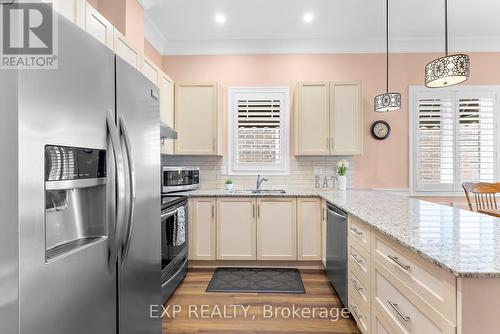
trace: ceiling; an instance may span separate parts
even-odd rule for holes
[[[385,52],[385,0],[141,0],[145,8],[145,36],[163,55],[304,53]],[[390,5],[390,52],[441,52],[444,48],[444,0],[391,0]],[[500,51],[500,0],[449,0],[449,19],[450,51]],[[214,17],[222,12],[226,19],[225,24],[217,24]],[[310,23],[305,23],[303,18],[306,13],[312,13],[315,19]]]

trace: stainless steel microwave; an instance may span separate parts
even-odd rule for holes
[[[199,188],[200,182],[199,167],[162,167],[162,193],[168,193],[180,191],[194,190]]]

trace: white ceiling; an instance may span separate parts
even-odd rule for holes
[[[385,52],[385,0],[140,0],[144,4],[146,20],[145,27],[146,38],[163,54],[177,55],[196,54],[324,53],[339,52]],[[444,47],[444,0],[390,0],[390,52],[442,52]],[[500,51],[500,0],[449,0],[450,51]],[[218,25],[214,19],[216,13],[223,13],[228,21],[223,25]],[[307,25],[302,18],[307,11],[313,13],[314,21]]]

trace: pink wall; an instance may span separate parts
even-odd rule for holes
[[[157,51],[147,39],[144,39],[144,52],[147,58],[154,62],[157,66],[161,68],[162,66],[162,58],[161,54]]]
[[[125,35],[132,45],[142,50],[144,49],[144,10],[141,4],[136,0],[91,0],[93,6],[97,8],[100,13],[117,29],[124,35]]]
[[[409,179],[408,172],[408,85],[422,85],[424,81],[423,73],[425,64],[436,56],[431,54],[391,54],[391,77],[390,90],[402,92],[402,110],[387,114],[378,114],[373,111],[373,97],[385,90],[385,54],[326,54],[324,55],[254,55],[208,56],[163,56],[163,70],[176,81],[218,81],[222,87],[223,122],[227,125],[227,88],[233,86],[259,86],[274,85],[289,86],[294,94],[296,82],[302,81],[363,80],[364,134],[364,154],[355,158],[355,188],[380,188],[391,189],[408,188]],[[468,84],[475,85],[500,84],[500,53],[473,53],[471,57],[471,78]],[[370,126],[377,119],[387,120],[392,126],[391,136],[385,141],[374,140],[369,133]]]
[[[138,0],[126,0],[126,12],[125,31],[125,35],[130,41],[133,45],[141,50],[145,49],[144,48],[144,9]]]
[[[86,1],[96,9],[98,9],[98,0],[88,0]]]
[[[94,0],[98,5],[97,7],[99,12],[117,29],[123,34],[125,35],[125,29],[126,11],[125,0]]]

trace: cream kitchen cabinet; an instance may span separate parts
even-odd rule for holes
[[[298,232],[297,237],[298,243],[298,260],[322,260],[322,208],[321,201],[317,198],[297,198],[297,226]]]
[[[86,20],[85,16],[87,3],[86,0],[43,0],[44,2],[51,3],[53,9],[66,18],[72,22],[85,29],[85,20]]]
[[[361,82],[332,82],[330,85],[330,129],[331,143],[330,150],[332,155],[353,155],[362,153],[362,101]]]
[[[362,153],[362,94],[361,81],[351,82],[327,82],[309,83],[301,82],[297,86],[295,109],[295,151],[297,156],[306,155],[320,156],[331,155],[353,155]]]
[[[113,50],[114,44],[114,28],[112,24],[91,5],[88,3],[86,3],[85,12],[85,30],[91,35],[99,41]]]
[[[257,260],[297,260],[296,229],[296,198],[259,198],[257,201]]]
[[[191,198],[189,201],[189,224],[188,228],[189,232],[189,259],[196,260],[216,260],[216,202],[215,198],[201,197],[199,198]]]
[[[296,127],[295,144],[297,155],[330,155],[330,129],[329,82],[320,82],[302,83],[297,83],[295,107],[295,123]]]
[[[159,87],[160,78],[161,74],[161,69],[152,61],[144,56],[142,58],[141,67],[141,71],[145,77],[149,79],[152,83]]]
[[[174,129],[174,82],[169,76],[162,72],[160,72],[159,82],[160,96],[160,120],[165,124]],[[161,141],[161,154],[174,154],[174,141],[170,139],[165,139]]]
[[[143,57],[141,51],[136,48],[116,29],[114,29],[113,34],[114,38],[113,43],[113,49],[116,54],[136,69],[141,70],[142,64],[142,59]]]
[[[223,197],[217,200],[217,260],[254,260],[257,258],[256,249],[256,219],[257,211],[255,198],[245,198]]]
[[[456,333],[457,309],[456,281],[454,276],[372,229],[367,224],[349,215],[348,224],[348,284],[349,306],[361,332],[367,334],[398,333]]]
[[[175,83],[175,129],[178,133],[178,137],[174,144],[175,148],[175,154],[184,155],[218,155],[218,124],[219,120],[218,109],[218,103],[219,91],[217,83]]]

